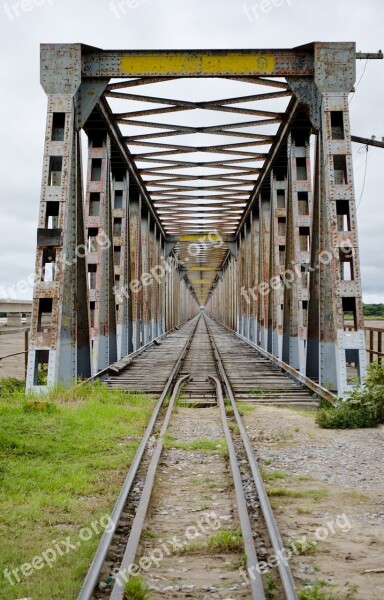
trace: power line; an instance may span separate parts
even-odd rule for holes
[[[358,210],[359,207],[362,200],[365,188],[367,171],[368,161],[368,152],[369,148],[367,144],[366,149],[366,154],[365,169],[364,174],[363,185],[361,193],[357,206],[356,210]]]
[[[364,76],[368,63],[368,59],[367,57],[363,71],[355,88],[354,89],[353,94],[349,102],[349,106],[355,96],[357,90]]]

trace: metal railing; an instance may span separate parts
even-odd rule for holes
[[[368,358],[368,363],[370,364],[377,360],[379,364],[382,364],[382,357],[384,356],[383,349],[384,320],[383,322],[383,328],[375,327],[364,327],[366,338],[366,347]],[[351,325],[347,325],[346,328],[347,331],[353,331],[354,327]]]

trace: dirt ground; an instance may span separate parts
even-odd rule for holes
[[[193,545],[202,543],[223,530],[239,530],[234,494],[230,485],[227,463],[220,453],[170,448],[164,451],[151,502],[152,507],[146,521],[141,550],[141,557],[149,557],[162,551],[164,555],[157,566],[153,564],[146,576],[146,581],[149,586],[151,600],[192,598],[196,600],[207,600],[211,598],[248,600],[251,596],[248,588],[244,586],[238,570],[238,555],[229,551],[209,552],[203,549],[192,551]],[[169,432],[179,442],[191,442],[201,439],[217,440],[219,450],[222,440],[223,432],[217,408],[199,409],[180,408],[173,415]],[[167,557],[167,552],[173,549],[171,540],[177,540],[182,551]]]
[[[384,570],[384,467],[383,454],[384,428],[346,431],[324,430],[318,428],[314,421],[314,414],[287,408],[259,407],[244,417],[256,454],[265,472],[272,493],[270,497],[278,524],[284,541],[307,539],[311,545],[307,555],[293,553],[290,563],[296,580],[304,586],[319,582],[340,598],[344,598],[348,591],[355,590],[355,598],[363,600],[382,600],[384,596],[384,572],[378,573],[368,572],[372,570]],[[281,478],[273,478],[273,471],[277,471]],[[300,549],[300,542],[295,545]]]
[[[0,322],[0,358],[13,354],[25,351],[25,332],[6,327]],[[0,360],[0,378],[13,377],[20,379],[25,379],[25,371],[24,354]],[[14,331],[15,333],[8,334],[8,331]],[[7,331],[7,335],[3,334]]]

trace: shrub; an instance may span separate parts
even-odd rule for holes
[[[149,597],[149,591],[145,583],[139,578],[130,578],[126,584],[124,600],[147,600]]]
[[[384,422],[384,365],[380,365],[376,362],[369,366],[367,375],[362,386],[357,385],[346,399],[340,400],[338,406],[324,408],[319,410],[316,416],[316,422],[320,427],[332,429],[348,429],[369,427],[373,427]]]
[[[11,377],[7,378],[0,379],[0,394],[2,397],[6,397],[10,396],[19,391],[23,392],[25,389],[25,381],[21,380]]]

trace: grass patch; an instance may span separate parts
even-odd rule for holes
[[[374,427],[380,424],[384,423],[384,364],[380,366],[377,362],[373,362],[368,368],[366,377],[362,386],[360,385],[356,386],[347,398],[339,401],[337,407],[329,406],[325,407],[319,410],[316,415],[316,422],[320,427],[330,429],[344,429],[367,428]]]
[[[268,393],[264,389],[260,388],[253,388],[249,390],[248,394],[251,395],[264,395]]]
[[[249,403],[242,402],[238,402],[237,405],[238,410],[240,415],[242,416],[246,414],[249,414],[254,412],[256,408],[256,405]]]
[[[243,553],[244,551],[241,532],[237,530],[223,529],[213,535],[205,541],[197,542],[193,542],[185,546],[180,552],[184,554],[203,554],[207,553],[212,554],[239,553]]]
[[[342,498],[347,502],[352,505],[359,505],[367,502],[370,501],[370,497],[368,495],[355,491],[350,491],[342,493]]]
[[[145,583],[141,579],[136,577],[131,577],[127,582],[125,588],[124,600],[147,600],[149,597],[149,591]]]
[[[271,573],[266,572],[268,573],[263,574],[263,585],[265,593],[266,600],[274,600],[279,597],[278,596],[278,585],[275,579],[271,574]]]
[[[317,583],[312,586],[304,589],[298,592],[298,600],[355,600],[357,597],[358,590],[357,586],[350,586],[346,592],[346,593],[341,595],[337,594],[335,595],[332,591],[324,590],[324,583]]]
[[[267,471],[266,471],[262,469],[261,471],[263,479],[266,480],[277,480],[275,479],[283,480],[288,478],[291,476],[287,473],[279,470]]]
[[[156,534],[150,530],[143,530],[141,537],[144,540],[152,540],[157,538]]]
[[[223,529],[209,538],[207,542],[207,548],[209,552],[213,554],[220,553],[234,553],[243,552],[243,548],[242,535],[240,531],[236,530],[235,531]]]
[[[376,425],[365,409],[360,407],[352,408],[345,404],[336,408],[332,407],[326,407],[319,409],[316,415],[316,422],[321,428],[330,429],[346,429],[369,428]]]
[[[165,434],[163,438],[164,446],[166,448],[171,448],[189,451],[197,451],[210,452],[223,455],[227,453],[227,447],[225,438],[203,439],[193,440],[192,442],[182,441],[178,441],[176,437],[170,434]]]
[[[229,429],[234,433],[237,435],[240,435],[240,430],[237,424],[232,422],[229,422],[228,425]]]
[[[280,487],[275,487],[267,486],[267,492],[269,496],[274,497],[304,498],[309,498],[317,500],[327,497],[327,491],[324,489],[319,489],[297,490]]]
[[[246,555],[244,551],[242,551],[242,553],[236,556],[228,562],[224,564],[225,568],[232,570],[238,570],[241,568],[246,569],[247,567],[247,562]]]
[[[283,544],[284,546],[289,549],[293,552],[297,553],[297,552],[301,555],[307,555],[314,554],[317,550],[318,543],[315,541],[303,539],[298,539],[296,540],[289,540]]]
[[[302,515],[308,515],[312,513],[314,509],[307,506],[297,506],[296,509],[297,514]]]
[[[0,536],[14,542],[0,545],[0,565],[11,570],[31,561],[47,549],[54,548],[53,540],[60,541],[70,536],[74,546],[79,539],[80,530],[110,514],[129,466],[133,458],[156,401],[148,396],[111,390],[100,384],[86,385],[68,390],[57,388],[38,400],[47,406],[40,411],[27,404],[38,399],[30,395],[26,396],[21,387],[10,385],[2,381],[1,385],[0,410],[0,512],[3,516],[0,525]],[[103,531],[99,524],[99,534],[93,533],[90,541],[82,541],[79,547],[57,559],[52,570],[46,565],[28,577],[21,575],[21,582],[13,586],[3,577],[1,588],[1,600],[12,600],[28,596],[42,600],[76,598]]]

